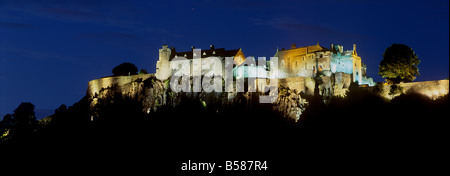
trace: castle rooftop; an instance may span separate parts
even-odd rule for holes
[[[241,49],[226,50],[225,48],[215,48],[214,45],[210,45],[210,48],[206,50],[201,49],[201,58],[214,57],[212,56],[219,57],[231,57],[236,56],[236,55]],[[193,57],[193,50],[196,48],[192,46],[191,51],[177,52],[176,51],[174,47],[172,47],[172,51],[170,57],[169,56],[169,61],[170,61],[177,56],[178,57],[184,57],[188,59],[192,59]]]

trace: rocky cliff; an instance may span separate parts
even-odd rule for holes
[[[172,91],[169,86],[169,80],[161,81],[151,74],[143,75],[121,76],[113,77],[108,77],[90,81],[88,84],[87,96],[91,109],[91,118],[96,118],[96,113],[94,109],[99,101],[112,100],[115,98],[129,98],[137,101],[141,103],[142,111],[147,114],[158,111],[158,107],[167,106],[175,107],[186,101],[198,101],[204,105],[204,107],[210,110],[218,111],[233,104],[243,104],[249,107],[258,102],[258,98],[261,93],[257,92],[234,93],[222,92],[213,92],[209,93],[203,92],[195,93],[191,92],[185,93],[176,93]],[[296,90],[292,90],[279,84],[279,93],[276,101],[271,106],[274,111],[279,112],[285,117],[295,120],[299,119],[302,111],[304,110],[305,100],[301,100],[300,92]]]

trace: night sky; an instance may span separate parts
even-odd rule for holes
[[[331,43],[344,45],[344,50],[352,49],[352,44],[357,43],[357,53],[367,65],[368,75],[376,81],[384,81],[378,74],[378,66],[385,48],[394,43],[402,43],[411,47],[418,55],[421,62],[419,66],[421,76],[415,81],[435,80],[448,78],[449,72],[449,0],[408,1],[381,0],[373,0],[361,2],[356,0],[286,1],[237,0],[217,1],[210,0],[198,1],[126,1],[104,0],[0,0],[0,118],[14,110],[21,102],[30,102],[35,105],[38,117],[48,115],[62,104],[71,105],[79,100],[85,95],[88,81],[112,74],[112,68],[124,62],[134,63],[139,69],[143,68],[154,74],[159,50],[164,43],[174,47],[179,51],[188,51],[191,46],[208,49],[211,43],[218,48],[234,49],[241,48],[246,56],[273,56],[277,48],[289,48],[292,43],[296,43],[298,47],[319,44],[328,48]]]

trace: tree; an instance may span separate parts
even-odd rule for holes
[[[379,68],[379,75],[386,79],[387,82],[391,84],[395,83],[406,82],[410,82],[416,79],[416,76],[420,76],[418,66],[420,62],[417,55],[413,50],[413,49],[403,44],[393,44],[386,49],[383,55],[383,59],[380,63]]]
[[[12,115],[10,114],[6,114],[3,118],[2,122],[1,120],[0,123],[0,128],[4,127],[8,127],[12,125],[13,121]]]
[[[13,119],[11,114],[8,114],[4,116],[2,121],[0,121],[0,142],[8,139],[9,135],[9,131],[13,123]]]
[[[138,71],[137,67],[133,64],[131,63],[125,62],[113,68],[112,72],[114,75],[115,76],[123,76],[136,75]]]
[[[32,103],[28,102],[24,102],[26,103],[21,103],[14,111],[13,118],[14,116],[15,123],[12,128],[12,137],[16,139],[16,140],[25,141],[29,139],[31,137],[34,130],[37,124],[37,123],[34,110],[35,106]]]
[[[56,109],[55,110],[55,114],[58,113],[64,112],[67,111],[67,106],[65,104],[61,104],[63,105],[60,105],[60,107]]]

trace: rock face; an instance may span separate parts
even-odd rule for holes
[[[291,89],[287,87],[279,86],[279,92],[277,100],[273,105],[273,109],[279,112],[285,116],[296,121],[298,121],[300,118],[301,113],[305,110],[306,100],[301,98],[300,93],[295,89]]]
[[[213,92],[209,93],[205,92],[186,92],[176,93],[171,90],[169,86],[169,80],[161,81],[151,74],[140,75],[108,77],[90,81],[88,87],[87,96],[92,110],[100,100],[119,98],[130,98],[142,103],[142,112],[148,113],[157,111],[159,107],[166,105],[174,107],[181,104],[184,100],[199,100],[207,108],[216,108],[225,107],[234,104],[242,104],[250,107],[254,103],[259,101],[258,96],[262,94],[258,92],[246,92],[242,93],[230,92]],[[286,117],[294,120],[298,120],[304,108],[305,100],[301,99],[299,91],[285,87],[279,86],[279,91],[277,99],[272,105],[274,111],[281,113]],[[95,112],[91,112],[91,116],[95,116]]]
[[[130,98],[141,103],[143,113],[148,113],[157,111],[160,106],[170,106],[175,107],[188,100],[200,101],[206,108],[215,108],[226,107],[233,104],[241,104],[250,107],[259,100],[258,96],[262,94],[258,92],[246,92],[242,93],[230,92],[213,92],[209,93],[203,92],[174,93],[169,86],[170,79],[163,81],[159,80],[152,74],[139,75],[108,77],[90,81],[88,85],[87,96],[91,109],[101,100],[116,98]],[[279,80],[278,91],[278,96],[275,102],[271,105],[273,110],[283,115],[283,116],[297,121],[308,104],[305,98],[313,94],[314,90],[315,80],[307,78],[298,77],[296,78],[287,78]],[[400,84],[404,92],[415,92],[423,94],[431,98],[435,98],[443,95],[448,94],[448,80],[433,81],[406,83]],[[334,74],[330,77],[321,77],[319,87],[319,95],[344,95],[351,82],[351,76],[347,74]],[[381,96],[389,97],[389,85],[383,85]],[[95,116],[95,112],[90,113]],[[327,87],[333,87],[329,90]]]

